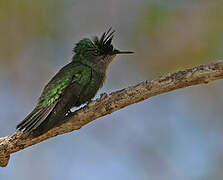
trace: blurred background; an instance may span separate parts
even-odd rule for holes
[[[84,0],[41,0],[37,1],[21,0],[12,1],[0,1],[0,136],[5,136],[15,131],[15,126],[33,109],[44,86],[57,71],[71,60],[73,47],[81,38],[100,35],[111,26],[116,30],[115,45],[118,49],[135,51],[134,55],[118,56],[114,62],[110,65],[105,85],[98,94],[103,92],[107,93],[133,85],[145,80],[150,80],[162,74],[179,70],[221,59],[223,55],[223,21],[223,1],[215,0],[114,0],[107,1],[99,0],[90,1]],[[219,80],[206,85],[192,87],[163,94],[133,105],[101,118],[85,126],[80,130],[51,139],[16,153],[12,155],[8,167],[0,169],[0,179],[9,180],[69,180],[73,179],[84,180],[98,180],[102,179],[111,180],[149,180],[223,180],[223,109],[223,81]]]

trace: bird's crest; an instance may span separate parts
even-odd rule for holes
[[[112,43],[113,38],[114,36],[114,32],[116,31],[112,30],[112,27],[111,29],[110,27],[108,31],[103,33],[100,39],[96,36],[93,40],[94,43],[103,54],[106,54],[113,51],[114,49]]]
[[[107,54],[112,53],[114,49],[113,45],[112,44],[112,40],[114,36],[114,33],[115,31],[111,29],[113,28],[109,28],[109,30],[103,33],[101,37],[100,38],[96,36],[91,40],[92,39],[87,38],[83,39],[77,43],[73,50],[76,54],[80,54],[92,52],[97,52],[98,55]]]

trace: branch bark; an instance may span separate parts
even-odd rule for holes
[[[9,159],[11,154],[55,136],[79,129],[86,124],[98,118],[106,115],[123,108],[129,105],[142,101],[151,97],[159,94],[190,86],[195,85],[206,83],[219,79],[223,78],[223,60],[216,62],[176,72],[165,75],[151,81],[142,82],[134,86],[129,87],[112,93],[108,95],[103,93],[100,98],[92,102],[86,106],[74,112],[70,116],[66,118],[62,121],[63,123],[52,129],[46,133],[36,138],[33,138],[22,132],[18,131],[12,134],[5,137],[0,138],[0,166],[3,167],[7,166]]]

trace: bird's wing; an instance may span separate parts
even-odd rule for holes
[[[90,68],[86,68],[81,67],[84,66],[79,64],[76,65],[72,64],[68,64],[68,65],[61,69],[51,80],[46,86],[43,91],[35,108],[20,124],[18,124],[16,128],[25,132],[29,132],[37,128],[49,115],[61,99],[62,95],[62,93],[72,85],[76,84],[85,85],[86,81],[86,76],[83,75],[91,72]],[[76,92],[79,93],[81,92]]]

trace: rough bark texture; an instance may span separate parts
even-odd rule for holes
[[[86,124],[100,117],[111,113],[127,106],[144,100],[156,95],[178,89],[194,85],[200,84],[207,83],[211,81],[223,78],[223,60],[220,61],[200,66],[194,68],[167,74],[151,81],[142,82],[134,86],[129,87],[112,93],[108,95],[103,93],[100,98],[92,102],[83,108],[80,109],[71,114],[68,118],[64,119],[62,123],[41,136],[36,138],[32,138],[32,136],[28,136],[22,132],[18,131],[8,136],[0,138],[0,166],[4,167],[7,166],[9,159],[11,154],[38,143],[52,137],[69,132],[75,130],[79,129]]]

